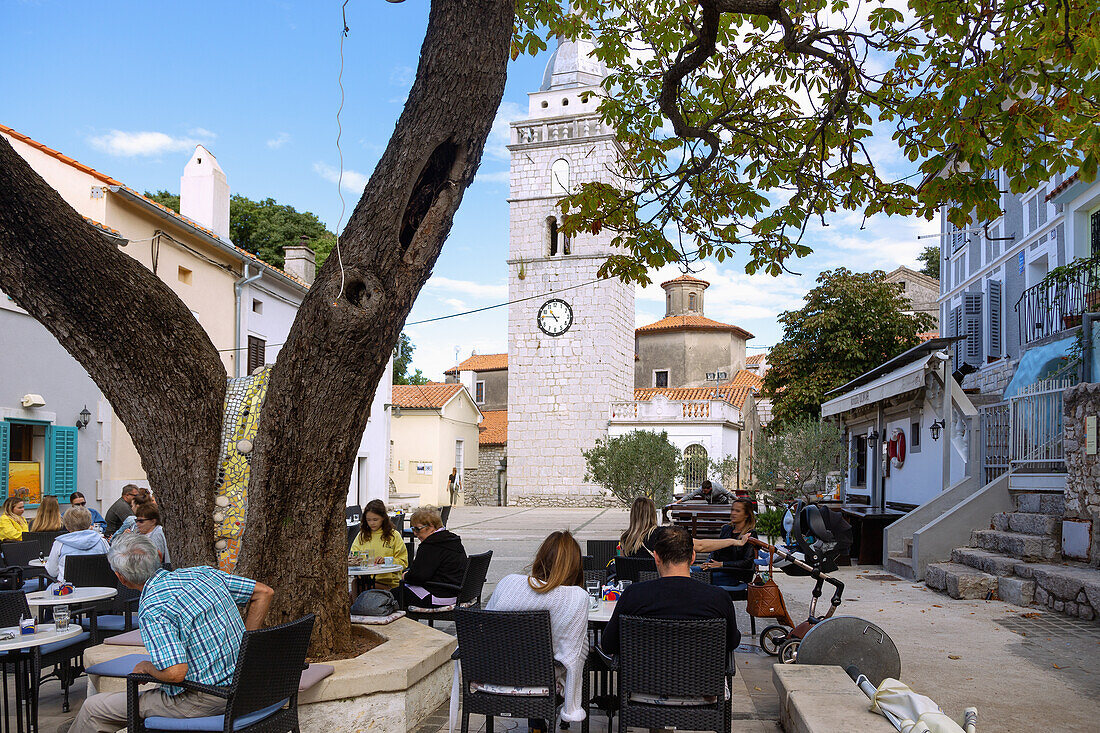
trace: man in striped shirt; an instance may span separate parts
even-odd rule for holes
[[[185,680],[215,686],[230,685],[243,632],[260,628],[274,595],[271,588],[262,583],[203,566],[168,572],[162,568],[156,549],[144,535],[131,533],[117,539],[107,557],[122,585],[141,590],[138,616],[142,640],[152,661],[138,663],[132,671],[150,675],[166,684],[141,694],[140,710],[143,717],[189,718],[223,714],[226,700],[209,694],[187,690],[175,684]],[[87,698],[68,733],[114,733],[127,725],[127,693],[100,693]],[[246,606],[244,619],[238,606]]]

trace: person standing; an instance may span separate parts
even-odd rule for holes
[[[133,484],[127,484],[123,488],[121,497],[108,508],[105,518],[106,524],[104,536],[112,537],[122,525],[126,518],[133,515],[132,506],[133,500],[137,495],[139,487]]]
[[[10,496],[4,501],[2,513],[0,517],[0,540],[7,541],[21,541],[23,533],[29,531],[26,520],[23,515],[25,510],[24,500],[15,496]]]
[[[244,631],[260,629],[275,592],[265,584],[202,565],[170,572],[163,569],[156,549],[146,536],[129,532],[113,544],[107,557],[122,586],[142,591],[138,614],[142,640],[151,660],[138,662],[132,672],[150,675],[165,684],[141,693],[139,708],[143,717],[191,718],[224,714],[226,699],[206,693],[186,690],[174,684],[184,680],[221,688],[231,683]],[[101,733],[121,730],[127,724],[127,692],[93,694],[86,699],[68,733]],[[243,620],[238,606],[246,606]]]

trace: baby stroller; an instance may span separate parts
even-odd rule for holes
[[[789,539],[798,549],[799,558],[789,545],[782,549],[754,539],[748,540],[767,553],[770,572],[772,555],[789,562],[781,569],[788,575],[809,575],[816,580],[806,621],[796,625],[788,614],[777,586],[775,590],[779,597],[773,617],[780,623],[768,626],[760,632],[760,646],[769,655],[778,657],[782,663],[794,662],[800,641],[812,626],[832,616],[841,602],[844,584],[826,573],[837,569],[837,559],[850,548],[852,541],[851,527],[840,514],[822,506],[800,502],[792,505],[793,522]],[[823,616],[816,616],[816,606],[826,582],[835,588],[828,612]]]

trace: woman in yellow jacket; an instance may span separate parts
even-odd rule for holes
[[[28,532],[28,524],[24,517],[24,500],[17,497],[8,497],[3,504],[3,512],[0,516],[0,541],[22,540],[23,533]]]
[[[350,549],[350,553],[360,553],[372,556],[376,564],[382,564],[385,557],[392,557],[394,564],[402,566],[402,571],[374,576],[375,587],[389,589],[396,587],[400,583],[401,572],[408,567],[408,558],[407,549],[401,536],[393,526],[389,518],[384,502],[376,499],[369,502],[365,508],[360,532],[353,542]]]

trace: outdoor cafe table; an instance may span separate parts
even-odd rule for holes
[[[36,633],[24,635],[20,633],[19,627],[4,627],[0,632],[15,632],[15,638],[0,640],[0,652],[6,653],[3,667],[4,681],[4,699],[3,704],[5,719],[4,732],[11,733],[12,716],[7,697],[7,670],[9,665],[14,666],[15,680],[15,709],[16,731],[38,731],[38,686],[33,678],[35,672],[34,655],[27,652],[36,647],[73,638],[84,631],[78,623],[71,623],[68,629],[59,632],[53,623],[38,625]]]
[[[45,558],[38,558],[36,559],[31,559],[28,563],[29,566],[40,567],[46,567],[46,562],[47,562]]]
[[[588,616],[591,647],[584,677],[582,698],[590,704],[595,703],[605,711],[611,708],[612,700],[617,694],[617,673],[606,668],[601,661],[597,661],[598,655],[594,648],[600,641],[603,629],[609,621],[616,606],[616,601],[607,601],[601,600],[597,608],[590,607]],[[586,710],[586,717],[582,724],[582,733],[588,733],[590,722],[590,711]]]
[[[397,564],[391,565],[375,565],[353,566],[348,567],[348,579],[349,593],[352,589],[352,578],[360,576],[374,576],[397,572],[402,572],[405,568]]]

